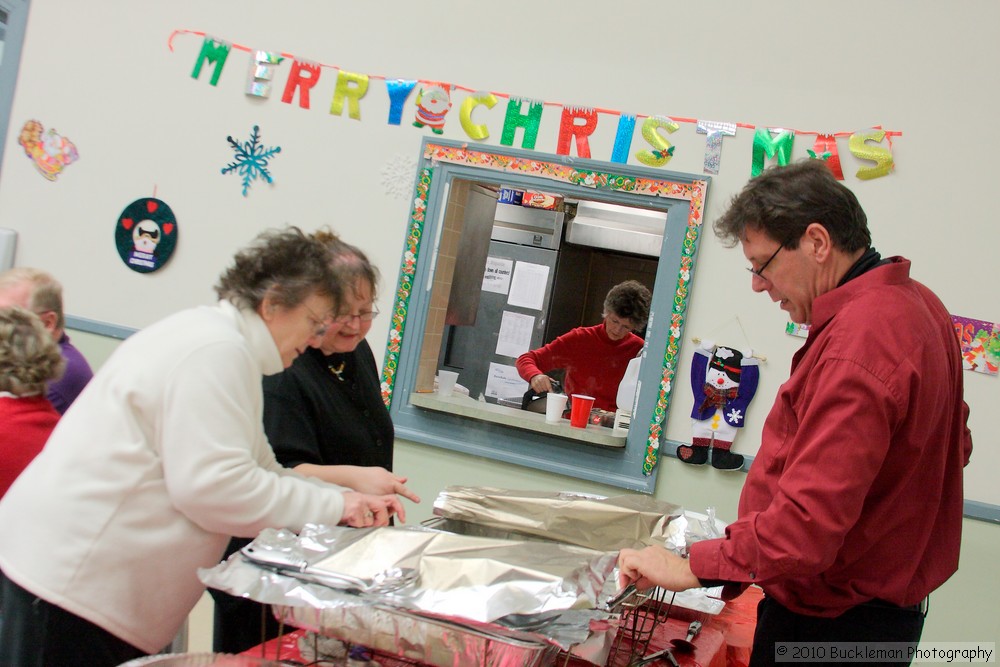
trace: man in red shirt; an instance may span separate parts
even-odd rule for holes
[[[772,168],[749,183],[714,227],[717,236],[734,245],[738,240],[749,263],[753,291],[766,292],[794,322],[810,324],[808,339],[793,359],[789,380],[782,385],[763,428],[761,444],[742,491],[737,520],[728,527],[724,538],[693,543],[686,559],[659,547],[620,552],[621,581],[676,590],[728,582],[760,585],[766,595],[760,604],[751,665],[775,664],[778,642],[918,642],[923,626],[922,600],[958,569],[963,506],[963,471],[971,453],[960,353],[948,312],[932,291],[909,277],[910,261],[899,257],[884,259],[873,249],[865,215],[853,193],[837,181],[821,160]]]

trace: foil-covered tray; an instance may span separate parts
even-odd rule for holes
[[[276,614],[291,625],[432,665],[473,665],[544,664],[555,651],[570,650],[581,658],[601,665],[609,644],[606,634],[613,631],[609,613],[600,609],[602,602],[614,592],[616,554],[562,544],[473,537],[422,528],[381,528],[357,529],[312,525],[297,535],[288,531],[265,530],[245,551],[212,568],[198,571],[203,584],[277,607]],[[402,585],[386,587],[368,585],[388,576],[416,571],[417,576],[405,575]],[[462,660],[439,663],[440,656],[463,656]],[[497,662],[497,656],[502,656],[514,662]]]
[[[434,503],[433,512],[436,517],[475,525],[486,535],[488,530],[512,537],[527,536],[603,551],[616,551],[622,548],[641,548],[649,545],[666,543],[672,532],[672,523],[683,514],[683,508],[646,495],[632,494],[609,497],[578,493],[512,490],[487,487],[451,486],[440,492]]]
[[[474,665],[491,666],[552,664],[560,650],[592,664],[605,665],[616,638],[619,617],[606,604],[617,593],[617,549],[657,543],[683,555],[691,543],[720,535],[725,526],[711,515],[699,515],[641,494],[609,498],[575,493],[530,492],[468,487],[448,487],[435,502],[435,527],[356,529],[308,525],[299,535],[286,531],[263,531],[246,552],[198,574],[206,585],[274,606],[276,615],[287,623],[331,637],[432,666]],[[723,604],[703,596],[694,603]]]
[[[518,666],[537,667],[553,664],[561,648],[537,638],[532,640],[500,635],[465,624],[397,609],[363,606],[330,608],[294,607],[277,606],[274,614],[289,624],[354,644],[362,645],[379,652],[400,657],[418,664],[439,667],[467,666],[496,667]]]
[[[564,542],[596,549],[615,550],[626,547],[636,548],[657,544],[685,557],[691,544],[701,540],[722,537],[727,524],[717,519],[713,507],[703,514],[644,495],[631,494],[611,497],[579,493],[511,490],[486,487],[452,486],[442,491],[434,501],[434,516],[425,525],[449,532],[486,537]],[[721,589],[701,589],[666,594],[672,604],[711,615],[719,614],[726,604],[720,599]]]

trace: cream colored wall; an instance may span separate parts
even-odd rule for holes
[[[415,155],[424,132],[411,127],[409,109],[401,127],[386,126],[384,97],[374,81],[360,122],[327,114],[333,74],[326,74],[310,111],[279,103],[281,85],[268,102],[244,97],[245,54],[234,52],[218,88],[190,77],[201,38],[179,37],[172,53],[165,44],[172,29],[188,28],[264,49],[287,51],[356,71],[412,78],[424,77],[572,104],[822,131],[849,131],[881,123],[905,133],[892,144],[897,167],[890,177],[864,182],[853,176],[859,164],[840,143],[848,183],[866,206],[878,249],[913,258],[915,275],[938,292],[954,314],[999,320],[991,288],[1000,230],[994,222],[997,87],[990,84],[1000,48],[992,33],[1000,22],[1000,4],[990,0],[957,0],[948,4],[899,0],[804,3],[799,0],[764,0],[752,3],[681,3],[641,0],[628,3],[443,0],[437,3],[268,2],[264,0],[177,0],[167,3],[33,1],[0,181],[0,225],[20,232],[18,263],[48,267],[65,281],[68,313],[129,326],[144,326],[169,311],[212,300],[211,285],[233,250],[262,228],[291,221],[309,228],[331,223],[351,242],[365,248],[384,273],[383,295],[394,288],[410,198],[392,196],[383,183],[384,168]],[[768,397],[774,395],[798,341],[780,333],[783,317],[765,297],[749,293],[742,258],[706,234],[699,249],[686,333],[754,347],[770,359],[738,450],[755,451]],[[961,571],[934,596],[925,638],[937,641],[1000,641],[1000,526],[966,520]],[[618,492],[566,478],[401,441],[396,464],[426,500],[411,512],[411,522],[427,518],[436,492],[449,484]],[[162,275],[140,276],[123,269],[110,242],[114,221],[128,201],[155,193],[173,206],[182,229],[182,245]],[[664,459],[656,496],[700,509],[713,504],[722,519],[733,516],[743,474],[688,468]],[[998,379],[969,373],[966,379],[977,446],[973,461],[985,501],[1000,497],[1000,487],[990,482],[1000,463],[992,415]],[[53,184],[34,173],[16,142],[20,123],[35,117],[76,142],[82,156]],[[233,157],[223,137],[245,138],[252,124],[261,123],[265,144],[285,147],[274,163],[275,186],[256,183],[247,198],[238,195],[238,179],[217,173]],[[710,222],[747,179],[752,132],[743,131],[724,143],[722,172],[713,180],[706,212]],[[671,169],[701,174],[703,142],[687,124],[676,135]],[[666,435],[685,440],[691,397],[678,391]],[[97,364],[114,343],[73,332],[73,339]],[[548,110],[537,148],[554,152],[558,112]],[[605,121],[594,157],[605,159],[614,124]],[[490,115],[491,143],[499,143],[501,105]],[[370,335],[375,347],[386,338],[388,318],[381,318]],[[454,117],[444,138],[467,139]],[[804,157],[809,139],[798,139],[794,156]],[[684,353],[677,377],[689,373]]]

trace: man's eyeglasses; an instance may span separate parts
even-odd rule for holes
[[[782,243],[769,258],[757,270],[752,267],[746,267],[751,274],[766,280],[762,273],[784,247]]]
[[[373,305],[371,310],[353,314],[342,314],[335,317],[333,320],[339,324],[346,324],[352,322],[355,318],[362,322],[371,322],[380,312],[377,306]]]
[[[314,328],[314,336],[321,337],[325,335],[329,328],[330,324],[326,318],[322,318],[315,313],[311,308],[303,302],[303,306],[309,313],[308,317]]]

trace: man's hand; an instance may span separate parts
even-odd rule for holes
[[[400,523],[405,523],[405,510],[399,498],[395,494],[377,495],[364,494],[351,491],[343,491],[344,509],[340,524],[358,528],[378,526],[388,526],[390,518],[394,515],[398,516]]]
[[[656,586],[673,591],[679,591],[701,587],[701,583],[691,571],[689,561],[659,546],[650,546],[641,550],[625,549],[620,550],[618,561],[620,586],[623,588],[633,582],[639,590],[644,590]]]
[[[536,394],[547,392],[553,391],[552,380],[548,375],[542,374],[538,374],[531,378],[529,384],[531,389],[535,391]]]

